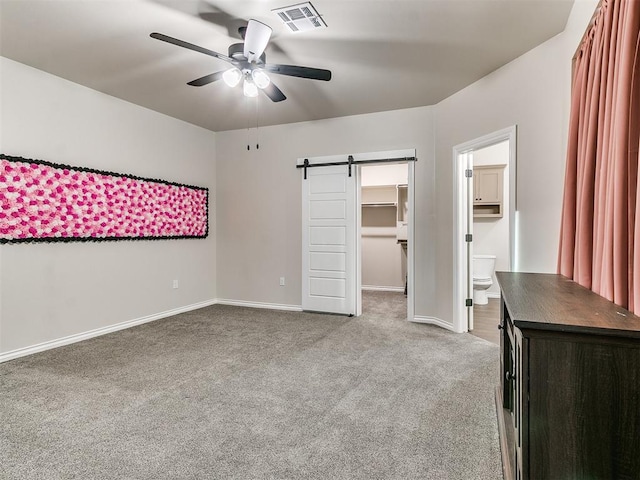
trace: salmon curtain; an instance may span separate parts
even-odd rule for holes
[[[640,0],[602,0],[599,9],[574,58],[570,121],[558,266],[559,273],[570,278],[600,295],[640,315],[640,215],[637,211],[638,202],[638,152],[640,141],[640,62],[639,58],[640,20]]]

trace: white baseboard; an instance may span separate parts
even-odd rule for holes
[[[88,331],[14,350],[0,354],[0,363],[55,348],[78,342],[139,325],[216,304],[245,307],[289,311],[302,311],[302,307],[298,305],[293,305],[253,302],[226,299],[218,299],[201,302],[143,317]],[[452,325],[440,319],[433,317],[415,316],[412,321],[418,323],[432,324],[455,332]]]
[[[362,290],[371,291],[382,291],[395,292],[399,292],[403,293],[404,291],[404,287],[382,286],[376,286],[362,285],[361,288]]]
[[[242,307],[257,308],[277,310],[292,311],[296,311],[301,312],[303,308],[299,305],[292,305],[280,304],[266,303],[246,301],[239,300],[223,299],[217,299],[216,303],[223,305],[238,306]]]
[[[215,304],[216,300],[210,300],[201,302],[143,317],[88,331],[41,343],[35,345],[14,350],[0,354],[0,363],[47,350],[74,343],[103,335],[128,328],[164,318],[209,306]]]
[[[413,322],[418,323],[432,324],[454,332],[455,332],[453,325],[438,318],[434,317],[414,316]]]
[[[487,297],[489,298],[493,298],[500,299],[501,296],[499,292],[487,292]]]

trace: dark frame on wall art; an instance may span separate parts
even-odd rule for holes
[[[204,238],[208,237],[208,188],[193,186],[167,181],[67,165],[0,154],[0,244],[14,243],[179,239]]]

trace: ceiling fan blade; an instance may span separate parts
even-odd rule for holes
[[[332,76],[331,71],[323,69],[291,65],[267,64],[263,68],[271,73],[310,79],[327,81],[331,80]]]
[[[224,71],[220,71],[202,77],[189,82],[188,81],[188,85],[193,86],[198,86],[196,87],[207,85],[218,80],[222,78]]]
[[[163,34],[154,32],[150,34],[151,37],[156,39],[188,49],[208,55],[213,57],[218,58],[232,64],[237,64],[237,61],[227,56],[211,50],[186,42]]]
[[[207,6],[204,8],[211,8],[216,10],[214,11],[201,12],[197,15],[202,19],[206,21],[223,27],[227,29],[227,33],[229,37],[243,40],[238,30],[241,28],[246,28],[246,20],[244,19],[233,16],[217,7],[214,7],[207,3],[200,1],[200,4]]]
[[[284,100],[287,98],[281,90],[275,85],[271,82],[267,87],[262,90],[273,102],[279,102]]]
[[[268,43],[271,36],[272,30],[269,26],[256,20],[250,19],[247,25],[244,42],[244,55],[249,62],[257,61],[263,53]]]

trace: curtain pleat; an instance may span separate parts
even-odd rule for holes
[[[567,157],[558,266],[559,272],[608,299],[633,311],[640,308],[640,268],[635,264],[640,258],[635,253],[640,246],[640,215],[635,214],[638,202],[638,152],[640,145],[640,77],[638,55],[640,32],[640,3],[636,0],[603,0],[600,9],[575,58]]]
[[[640,147],[640,35],[635,37],[634,54],[634,68],[632,74],[630,104],[630,110],[628,144],[629,160],[627,184],[628,188],[628,210],[627,221],[629,226],[628,235],[628,263],[629,267],[627,273],[629,289],[629,299],[627,308],[635,313],[640,311],[640,278],[636,278],[640,271],[640,242],[640,214],[635,213],[640,204],[638,197],[640,190],[638,183],[638,167]],[[640,12],[636,12],[636,16],[640,17]],[[640,23],[640,19],[635,20]]]

